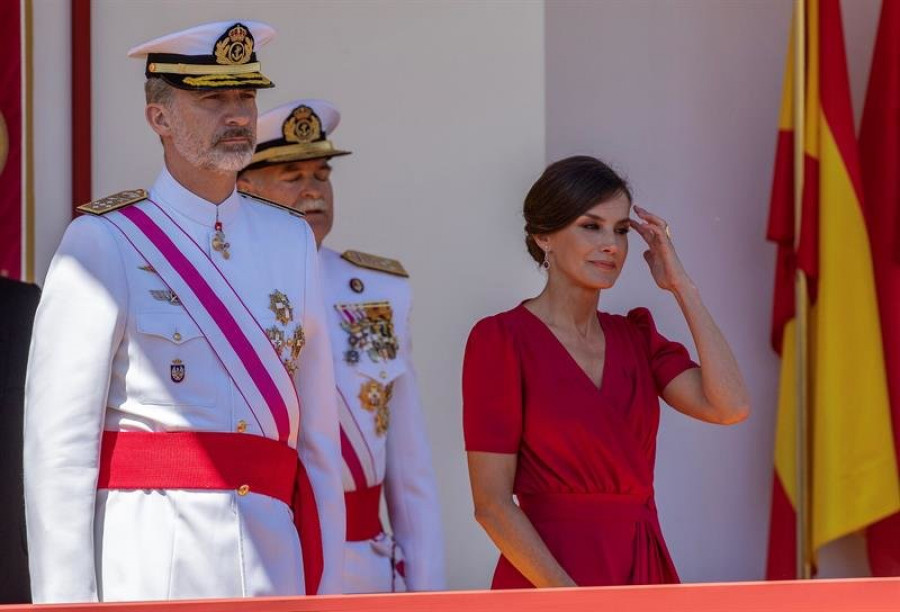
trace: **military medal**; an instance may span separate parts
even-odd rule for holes
[[[174,359],[170,366],[170,374],[171,380],[175,383],[180,383],[184,380],[185,376],[185,366],[180,359]]]
[[[276,320],[284,325],[286,325],[293,320],[293,310],[289,300],[286,295],[276,290],[269,295],[270,301],[269,309],[275,314]]]
[[[374,413],[375,419],[375,431],[377,435],[382,436],[386,434],[389,427],[390,419],[389,402],[392,396],[393,388],[393,382],[387,385],[383,385],[373,379],[363,383],[360,389],[359,396],[362,407],[366,410]]]
[[[213,250],[219,252],[226,261],[230,258],[230,253],[229,251],[230,245],[226,240],[223,230],[223,224],[217,220],[214,226],[215,232],[212,241],[212,246]]]
[[[284,348],[285,342],[285,335],[283,330],[278,327],[273,325],[265,330],[267,335],[276,351],[280,355]]]
[[[385,300],[381,302],[351,303],[339,303],[334,306],[341,318],[341,327],[347,334],[348,347],[344,354],[344,360],[349,364],[356,364],[364,352],[375,363],[395,359],[399,348],[399,343],[394,333],[391,304]]]
[[[269,308],[275,315],[277,322],[284,326],[273,325],[266,329],[266,333],[287,371],[293,376],[298,368],[297,362],[305,342],[305,332],[299,323],[295,326],[292,332],[288,333],[287,327],[294,319],[293,309],[287,296],[276,289],[269,296],[270,301]]]
[[[305,334],[301,326],[298,324],[291,335],[286,339],[286,345],[290,350],[290,358],[294,363],[298,359],[302,349],[305,344]]]
[[[356,293],[362,293],[364,290],[364,284],[362,280],[354,277],[349,282],[349,288]]]
[[[181,305],[180,299],[178,297],[171,289],[151,289],[150,292],[151,296],[156,300],[163,301],[175,306]]]

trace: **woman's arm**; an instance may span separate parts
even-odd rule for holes
[[[577,585],[555,559],[527,517],[513,501],[513,485],[517,459],[515,454],[480,452],[468,452],[467,457],[475,511],[475,517],[505,557],[536,587],[573,587]]]
[[[632,220],[632,226],[645,240],[650,248],[644,254],[654,279],[660,287],[673,293],[684,315],[692,335],[699,357],[701,368],[687,370],[674,378],[663,390],[662,397],[671,406],[684,414],[710,423],[733,424],[745,420],[749,414],[749,396],[736,360],[728,344],[702,300],[698,290],[687,274],[678,258],[667,232],[668,225],[660,218],[635,205],[635,210],[644,223]]]
[[[693,286],[672,290],[688,324],[698,353],[701,367],[687,370],[674,378],[663,390],[662,397],[667,403],[680,412],[707,422],[721,424],[734,424],[745,420],[749,415],[749,397],[737,363],[727,342],[700,298],[699,291]]]

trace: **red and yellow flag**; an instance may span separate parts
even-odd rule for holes
[[[864,209],[870,238],[881,319],[888,388],[893,416],[893,430],[895,445],[900,438],[900,171],[900,52],[900,2],[885,1],[882,7],[859,140],[865,201]],[[895,514],[867,529],[867,544],[871,569],[874,576],[900,576],[900,514]]]
[[[806,60],[804,75],[794,75],[793,41],[788,50],[767,238],[778,245],[772,333],[773,348],[782,356],[775,452],[775,468],[767,575],[768,579],[791,579],[795,576],[795,511],[798,494],[796,478],[796,362],[794,277],[798,268],[807,276],[809,309],[807,346],[809,422],[810,547],[806,553],[814,565],[816,551],[825,544],[856,531],[900,510],[900,501],[870,244],[862,208],[862,188],[850,97],[839,0],[805,0]],[[803,129],[803,191],[798,244],[795,248],[793,165],[794,130]],[[792,113],[794,78],[805,78],[804,126],[795,126]]]

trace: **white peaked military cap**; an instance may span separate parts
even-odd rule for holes
[[[273,83],[261,73],[261,66],[255,52],[275,37],[275,30],[267,24],[253,21],[236,22],[232,21],[222,21],[200,25],[160,37],[129,49],[128,56],[137,58],[146,57],[146,78],[160,77],[174,87],[193,90],[249,88],[257,89],[274,87]]]
[[[340,121],[340,113],[332,103],[318,99],[301,99],[281,105],[259,116],[257,126],[257,148],[248,169],[271,164],[333,157],[351,154],[350,151],[336,149],[328,138],[337,127]]]

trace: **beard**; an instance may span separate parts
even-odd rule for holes
[[[171,119],[173,126],[172,141],[177,152],[192,165],[198,168],[222,172],[238,172],[250,163],[255,150],[255,132],[249,127],[231,127],[225,128],[216,133],[209,144],[202,136],[191,129],[178,113],[173,113]],[[222,140],[244,136],[248,139],[247,143],[236,143],[222,144]]]

